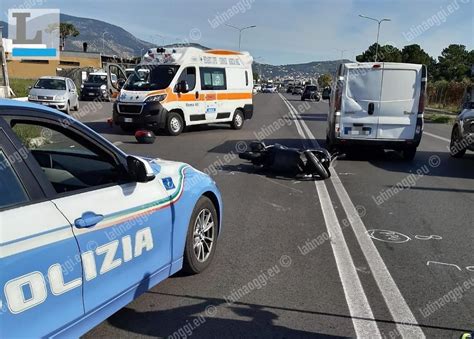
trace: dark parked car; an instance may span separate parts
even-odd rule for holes
[[[109,94],[107,89],[108,83],[107,81],[108,77],[107,73],[103,72],[94,72],[89,74],[87,79],[81,86],[81,95],[80,100],[93,100],[97,98],[104,100],[109,100]]]
[[[320,101],[320,96],[318,92],[318,89],[316,85],[307,85],[304,90],[301,96],[301,100],[303,101],[307,99],[311,100]]]
[[[463,157],[467,149],[468,150],[474,151],[474,101],[464,103],[462,111],[456,119],[452,130],[450,148],[450,152],[452,157],[459,158]]]
[[[286,93],[292,93],[294,86],[291,85],[287,87]]]

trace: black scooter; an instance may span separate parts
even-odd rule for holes
[[[295,148],[290,148],[277,144],[267,146],[262,142],[252,142],[249,146],[250,150],[239,154],[239,158],[251,161],[253,165],[278,173],[295,176],[302,175],[306,176],[310,175],[314,178],[316,175],[322,179],[327,179],[331,176],[330,169],[331,161],[337,157],[331,155],[326,149],[322,148],[304,150]]]

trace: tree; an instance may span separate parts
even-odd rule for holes
[[[424,51],[418,44],[411,44],[413,45],[408,45],[403,48],[401,52],[402,56],[402,62],[405,63],[422,64],[426,65],[430,65],[434,60],[431,56]]]
[[[399,49],[394,46],[389,45],[379,46],[377,56],[377,61],[384,62],[402,62],[402,55]],[[357,56],[356,59],[359,62],[374,62],[377,44],[375,43],[360,55]]]
[[[321,88],[327,87],[331,86],[332,80],[332,75],[328,73],[321,75],[318,79],[318,83]]]
[[[60,49],[64,51],[66,39],[69,37],[75,37],[79,35],[80,33],[73,24],[69,23],[60,23]]]
[[[437,69],[439,74],[440,79],[461,81],[466,77],[470,77],[471,70],[471,66],[473,61],[473,51],[467,51],[465,45],[452,44],[445,48],[442,52],[438,59]]]

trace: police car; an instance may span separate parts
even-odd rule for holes
[[[215,183],[210,177],[186,164],[127,155],[83,124],[64,114],[46,107],[9,100],[0,100],[0,337],[78,336],[87,331],[133,300],[142,293],[183,268],[190,273],[199,273],[209,265],[214,255],[222,218],[222,199]]]

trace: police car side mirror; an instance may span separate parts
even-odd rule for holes
[[[143,159],[133,156],[128,156],[127,159],[128,172],[130,176],[133,181],[143,183],[151,181],[156,177],[149,163]]]

